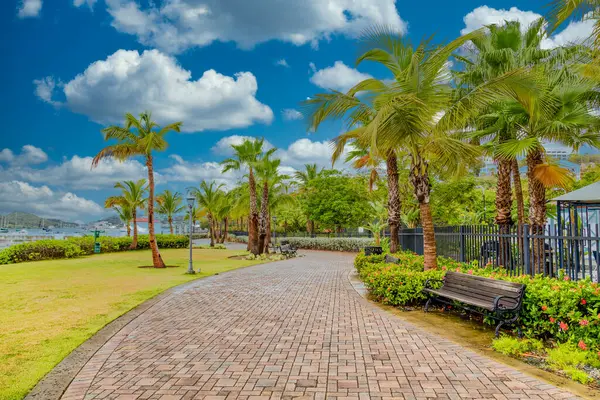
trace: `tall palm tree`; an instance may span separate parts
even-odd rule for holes
[[[125,181],[116,183],[114,187],[121,190],[121,195],[117,196],[112,196],[106,199],[105,204],[105,208],[118,206],[122,209],[129,209],[131,214],[131,219],[133,222],[133,239],[130,249],[137,249],[138,239],[137,216],[137,209],[144,209],[147,198],[144,197],[148,188],[146,185],[146,179],[141,179],[137,181]]]
[[[248,169],[248,185],[250,198],[249,217],[249,250],[255,255],[259,254],[258,235],[258,211],[257,206],[256,183],[254,173],[254,169],[255,165],[263,151],[264,138],[252,140],[245,140],[241,145],[232,145],[235,154],[234,158],[227,159],[221,162],[223,166],[222,172],[224,173],[230,170],[237,170]]]
[[[369,163],[374,164],[378,158],[376,154],[382,154],[385,160],[388,188],[388,224],[390,228],[390,251],[393,253],[399,250],[399,229],[401,204],[400,200],[397,149],[393,147],[375,150],[371,140],[361,135],[366,125],[370,124],[377,113],[377,104],[372,100],[387,86],[384,82],[374,79],[368,79],[359,83],[346,93],[338,92],[319,94],[302,103],[310,119],[310,130],[316,131],[321,123],[327,119],[348,118],[348,132],[339,136],[335,140],[335,147],[332,157],[332,162],[336,161],[343,153],[348,142],[355,141],[358,148],[369,152]],[[408,66],[412,49],[394,54],[392,64],[399,70]],[[365,92],[371,95],[360,98],[356,94]],[[370,58],[368,53],[357,62]]]
[[[177,214],[185,209],[185,207],[182,203],[183,199],[180,193],[176,192],[172,192],[167,189],[160,194],[156,197],[157,209],[158,213],[167,217],[171,236],[174,233],[173,228],[173,215]]]
[[[514,96],[511,109],[521,122],[521,129],[516,137],[498,146],[498,153],[505,157],[515,157],[525,155],[527,166],[527,176],[529,195],[529,222],[532,235],[543,235],[546,218],[546,187],[561,183],[568,179],[566,170],[546,161],[543,143],[547,141],[559,143],[577,150],[585,144],[595,147],[600,147],[600,137],[597,132],[600,128],[600,118],[593,111],[600,101],[595,82],[579,75],[570,70],[569,65],[565,65],[560,68],[543,65],[536,69],[538,84],[541,90]],[[536,238],[533,247],[533,255],[534,265],[541,267],[542,263],[538,260],[543,256],[543,243]]]
[[[443,46],[432,47],[427,40],[414,48],[394,32],[384,29],[375,29],[364,37],[367,50],[358,60],[379,62],[395,76],[393,82],[388,84],[381,82],[377,83],[372,79],[364,81],[364,86],[360,89],[372,92],[375,113],[365,125],[355,130],[361,139],[370,141],[372,151],[386,155],[392,149],[401,149],[410,163],[409,179],[413,187],[413,192],[419,204],[424,240],[425,269],[437,267],[435,234],[430,206],[431,174],[437,170],[446,174],[459,172],[464,163],[474,161],[479,153],[477,148],[467,143],[453,130],[460,126],[464,126],[473,115],[502,95],[529,90],[529,81],[524,73],[514,72],[483,84],[456,101],[450,82],[451,78],[448,66],[448,60],[452,53],[468,41],[479,37],[483,34],[482,30],[474,31]]]
[[[322,167],[319,171],[317,164],[316,163],[312,164],[304,164],[304,171],[298,171],[294,172],[294,178],[299,186],[300,191],[305,191],[306,189],[313,180],[316,179],[323,170]],[[307,230],[309,234],[315,234],[315,225],[314,221],[307,217]]]
[[[206,215],[208,220],[210,235],[210,246],[214,247],[216,236],[215,238],[216,231],[215,218],[218,212],[221,200],[221,198],[224,194],[222,190],[223,184],[218,185],[213,180],[209,183],[202,181],[199,188],[190,188],[190,192],[194,194],[200,207],[203,207],[206,211]]]
[[[125,114],[125,127],[115,126],[110,126],[102,130],[105,141],[116,140],[116,144],[110,145],[101,150],[94,158],[92,162],[92,168],[96,167],[102,159],[112,157],[121,161],[138,156],[144,157],[148,175],[148,221],[149,241],[152,253],[153,264],[155,268],[166,268],[165,264],[160,254],[156,240],[154,225],[154,192],[155,188],[153,166],[153,151],[163,151],[169,146],[164,136],[171,131],[180,132],[182,122],[176,122],[165,126],[159,129],[158,123],[152,121],[150,112],[143,112],[138,120],[131,114]]]
[[[370,170],[368,185],[369,183],[369,191],[373,192],[373,187],[375,183],[379,178],[378,168],[382,160],[377,157],[369,150],[367,146],[363,146],[357,141],[350,142],[351,149],[348,153],[344,161],[348,163],[352,162],[352,166],[356,169],[366,168]]]
[[[289,179],[289,176],[279,174],[278,169],[282,161],[278,159],[270,159],[271,151],[265,154],[256,165],[256,172],[262,183],[262,193],[260,214],[259,221],[259,253],[268,252],[268,243],[267,234],[269,233],[270,219],[270,206],[269,202],[270,198],[270,193],[269,188],[285,179]]]

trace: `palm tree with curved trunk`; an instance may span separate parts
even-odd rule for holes
[[[234,157],[225,160],[220,163],[223,167],[222,173],[224,173],[230,170],[237,170],[248,169],[248,183],[250,204],[249,205],[249,229],[248,233],[249,239],[248,247],[252,254],[256,255],[259,254],[258,235],[258,217],[256,183],[254,172],[255,165],[263,152],[264,138],[252,140],[245,140],[242,144],[230,146],[234,149]]]
[[[171,236],[174,233],[173,228],[173,216],[178,213],[182,211],[186,208],[182,203],[183,199],[180,193],[176,192],[172,192],[166,188],[162,193],[158,195],[156,199],[157,207],[157,213],[163,215],[167,217]]]
[[[313,163],[314,164],[304,164],[304,171],[297,171],[294,173],[294,177],[301,191],[305,191],[308,186],[309,186],[310,182],[317,178],[324,169],[319,170],[317,164]],[[315,224],[307,215],[307,230],[309,234],[315,234]]]
[[[222,189],[224,185],[222,184],[217,184],[214,180],[209,183],[203,180],[200,184],[200,188],[190,188],[190,193],[194,194],[197,200],[199,206],[205,209],[210,231],[210,246],[214,247],[216,236],[216,230],[215,221],[219,211],[220,204],[224,195]]]
[[[106,199],[105,204],[106,208],[119,206],[123,210],[128,209],[131,214],[131,219],[133,222],[133,239],[130,248],[135,249],[137,248],[138,240],[137,215],[137,209],[144,209],[147,199],[144,197],[148,189],[146,183],[146,179],[141,179],[137,181],[125,181],[116,183],[114,187],[121,190],[121,196],[112,196]]]
[[[160,254],[156,240],[154,225],[154,205],[155,199],[154,192],[155,188],[153,166],[153,152],[163,151],[169,146],[164,136],[171,131],[180,132],[182,122],[176,122],[160,128],[157,123],[152,121],[150,112],[143,112],[138,120],[131,114],[126,114],[124,127],[116,126],[110,126],[102,130],[105,141],[114,140],[118,143],[103,148],[94,158],[92,162],[92,168],[96,167],[102,159],[113,158],[122,161],[139,156],[144,157],[148,175],[148,203],[147,207],[148,219],[149,242],[152,253],[153,267],[158,268],[165,268],[166,266]]]

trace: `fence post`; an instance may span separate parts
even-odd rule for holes
[[[459,240],[460,244],[459,259],[460,262],[465,262],[465,231],[465,227],[461,225],[459,228]]]
[[[530,275],[531,268],[530,267],[530,248],[529,241],[530,243],[529,229],[529,225],[524,223],[523,228],[523,260],[525,271],[526,274]]]

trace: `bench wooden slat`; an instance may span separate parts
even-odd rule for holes
[[[445,280],[454,281],[452,280],[461,281],[465,281],[469,283],[474,284],[471,282],[477,282],[481,285],[487,287],[510,291],[516,293],[522,292],[523,285],[518,283],[492,279],[478,276],[465,274],[456,272],[447,272],[445,276]]]
[[[467,292],[473,293],[473,294],[483,298],[490,298],[492,299],[498,296],[507,296],[514,297],[519,295],[515,292],[502,290],[481,286],[470,286],[464,282],[450,281],[452,282],[444,282],[444,288],[454,288],[458,291]]]

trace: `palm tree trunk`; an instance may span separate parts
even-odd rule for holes
[[[530,231],[531,235],[543,235],[546,219],[546,205],[545,186],[535,176],[535,168],[544,162],[543,153],[538,149],[528,153],[526,158],[527,164],[527,173],[529,192],[529,215]],[[532,238],[532,255],[531,259],[534,267],[530,270],[535,273],[539,273],[543,272],[544,240],[539,238]]]
[[[521,180],[518,161],[515,157],[511,161],[512,176],[513,180],[514,191],[517,207],[517,220],[518,224],[517,228],[518,242],[518,246],[521,256],[524,250],[523,245],[523,228],[525,221],[525,217],[524,200]]]
[[[129,221],[128,221],[126,226],[127,232],[127,237],[130,237],[131,235],[131,226]]]
[[[400,211],[399,184],[397,158],[395,151],[390,151],[387,156],[386,161],[386,165],[388,181],[388,222],[390,229],[390,253],[396,253],[399,249],[399,233]]]
[[[207,216],[209,227],[210,243],[210,247],[214,247],[215,241],[215,228],[213,219],[211,214],[209,213]]]
[[[133,226],[133,238],[132,243],[130,247],[130,249],[136,249],[138,244],[138,229],[136,219],[137,221],[137,209],[133,208],[132,212]]]
[[[174,231],[173,230],[173,221],[172,216],[168,216],[168,221],[170,230],[170,234],[173,235]]]
[[[149,190],[148,197],[148,220],[149,242],[152,253],[153,265],[156,268],[166,268],[165,264],[160,254],[156,240],[154,228],[154,191],[155,187],[153,169],[153,160],[151,155],[147,155],[146,164],[148,171],[148,186]]]
[[[264,253],[269,254],[269,246],[271,242],[272,231],[271,224],[270,212],[267,212],[267,220],[266,235],[264,245]]]
[[[495,202],[496,208],[496,214],[495,221],[498,226],[500,235],[509,235],[512,222],[511,212],[512,206],[511,175],[512,161],[508,159],[503,158],[497,160],[498,168],[496,198]],[[498,261],[500,265],[508,267],[510,262],[510,243],[508,237],[499,236]]]
[[[224,227],[223,234],[221,240],[222,245],[227,239],[228,235],[229,223],[229,219],[230,218],[226,217],[224,219]]]
[[[259,254],[262,254],[264,252],[265,244],[265,240],[267,233],[267,229],[268,219],[267,221],[268,213],[268,199],[269,191],[268,182],[264,181],[263,188],[261,206],[259,224]]]
[[[257,199],[256,188],[256,184],[252,168],[249,168],[249,183],[250,205],[249,228],[249,245],[251,253],[255,255],[259,254],[258,220]]]
[[[414,188],[414,194],[419,204],[421,217],[421,222],[423,230],[424,250],[424,269],[427,270],[437,268],[437,251],[436,246],[435,233],[432,216],[429,203],[430,199],[431,184],[428,172],[428,163],[421,158],[419,154],[415,154],[411,163],[410,178]]]

